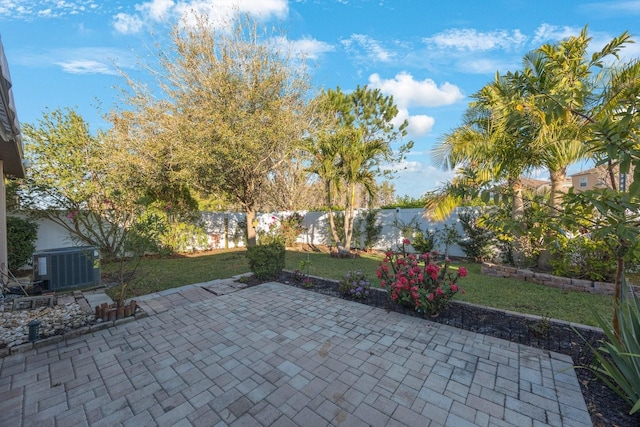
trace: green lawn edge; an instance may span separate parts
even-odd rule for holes
[[[452,267],[465,266],[469,272],[468,277],[459,280],[459,285],[467,292],[463,295],[459,292],[454,299],[479,305],[587,325],[596,326],[595,314],[607,319],[611,317],[613,312],[613,297],[582,292],[569,292],[558,289],[520,280],[487,276],[480,273],[480,264],[453,261]],[[223,250],[197,256],[174,256],[162,258],[151,257],[143,259],[138,269],[135,281],[129,286],[127,297],[133,297],[191,284],[226,278],[249,272],[249,268],[244,249]],[[308,270],[310,275],[336,280],[340,280],[349,271],[361,271],[368,276],[375,287],[379,284],[376,274],[376,269],[383,257],[376,253],[365,253],[354,259],[341,259],[335,258],[324,252],[306,252],[288,249],[285,258],[285,269],[294,271],[300,269],[302,261],[308,261]],[[108,277],[118,266],[111,264],[102,266],[103,276]],[[117,298],[118,288],[111,288],[106,291],[113,298]]]

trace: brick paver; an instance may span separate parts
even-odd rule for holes
[[[411,317],[275,283],[249,288],[223,283],[216,286],[190,286],[141,299],[140,303],[151,316],[53,345],[11,355],[0,360],[0,426],[112,426],[119,425],[268,426],[302,425],[306,426],[351,425],[493,426],[560,425],[587,426],[592,425],[570,358]]]

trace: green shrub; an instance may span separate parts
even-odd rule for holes
[[[377,220],[377,215],[379,210],[372,209],[364,211],[362,216],[358,217],[354,226],[354,237],[356,232],[362,230],[362,237],[364,238],[363,245],[363,249],[367,250],[371,249],[380,237],[383,228],[382,224],[379,224]]]
[[[16,217],[7,216],[7,238],[8,260],[8,270],[15,271],[27,264],[31,264],[33,254],[35,250],[35,243],[37,236],[38,224],[28,219],[24,219]]]
[[[161,245],[171,253],[182,253],[206,248],[208,243],[208,237],[203,227],[198,224],[183,222],[175,222],[168,225],[161,237]]]
[[[495,233],[488,228],[482,226],[480,221],[481,213],[474,211],[466,211],[460,213],[459,218],[465,237],[460,239],[458,243],[467,257],[473,258],[476,262],[480,262],[488,260],[493,260],[493,254],[492,247],[495,242]]]
[[[436,232],[432,230],[416,230],[413,234],[413,239],[411,244],[415,251],[421,254],[426,253],[430,253],[434,248],[437,236]]]
[[[430,253],[434,248],[437,237],[437,232],[433,230],[422,230],[420,224],[420,220],[418,216],[414,216],[408,223],[401,220],[394,220],[394,227],[399,229],[403,238],[412,241],[411,245],[416,252],[421,254],[426,253]]]
[[[285,264],[285,245],[279,241],[275,241],[270,243],[251,246],[247,247],[247,255],[250,268],[256,278],[263,280],[268,279],[276,279],[284,268]]]
[[[550,262],[554,274],[559,276],[600,281],[613,281],[615,276],[616,264],[615,259],[605,242],[593,240],[587,236],[578,236],[574,238],[568,238],[561,235],[557,240],[556,245],[551,248],[552,258]]]

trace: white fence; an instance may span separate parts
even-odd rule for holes
[[[396,224],[408,223],[415,218],[422,230],[438,231],[442,229],[445,224],[455,225],[459,233],[463,235],[456,211],[444,222],[433,222],[423,219],[423,210],[419,208],[413,209],[395,209],[379,210],[376,221],[383,226],[380,237],[373,247],[375,249],[384,250],[397,247],[403,240],[399,229]],[[209,237],[209,247],[215,249],[244,245],[244,231],[237,225],[245,219],[244,213],[203,212],[202,216],[205,230]],[[297,237],[298,242],[316,245],[330,245],[330,240],[328,212],[298,212],[304,216],[304,223],[305,231]],[[58,225],[48,220],[39,220],[38,236],[36,243],[36,250],[42,250],[73,246],[75,245],[67,231]],[[279,218],[291,213],[265,213],[258,215],[258,228],[265,229],[268,224],[273,221],[273,217]],[[449,249],[450,256],[465,256],[459,245],[451,245]],[[444,253],[444,244],[438,241],[434,249]]]

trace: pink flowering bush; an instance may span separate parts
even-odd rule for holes
[[[437,315],[446,309],[451,298],[458,292],[465,292],[458,286],[457,282],[460,277],[466,277],[468,273],[465,267],[459,267],[456,272],[449,268],[450,260],[446,259],[443,264],[438,264],[435,259],[437,252],[427,253],[420,256],[406,253],[405,247],[410,244],[409,239],[404,239],[401,253],[387,252],[383,262],[377,267],[377,276],[381,281],[381,287],[387,289],[390,297],[394,303],[409,307],[413,307],[416,311],[430,315]]]

